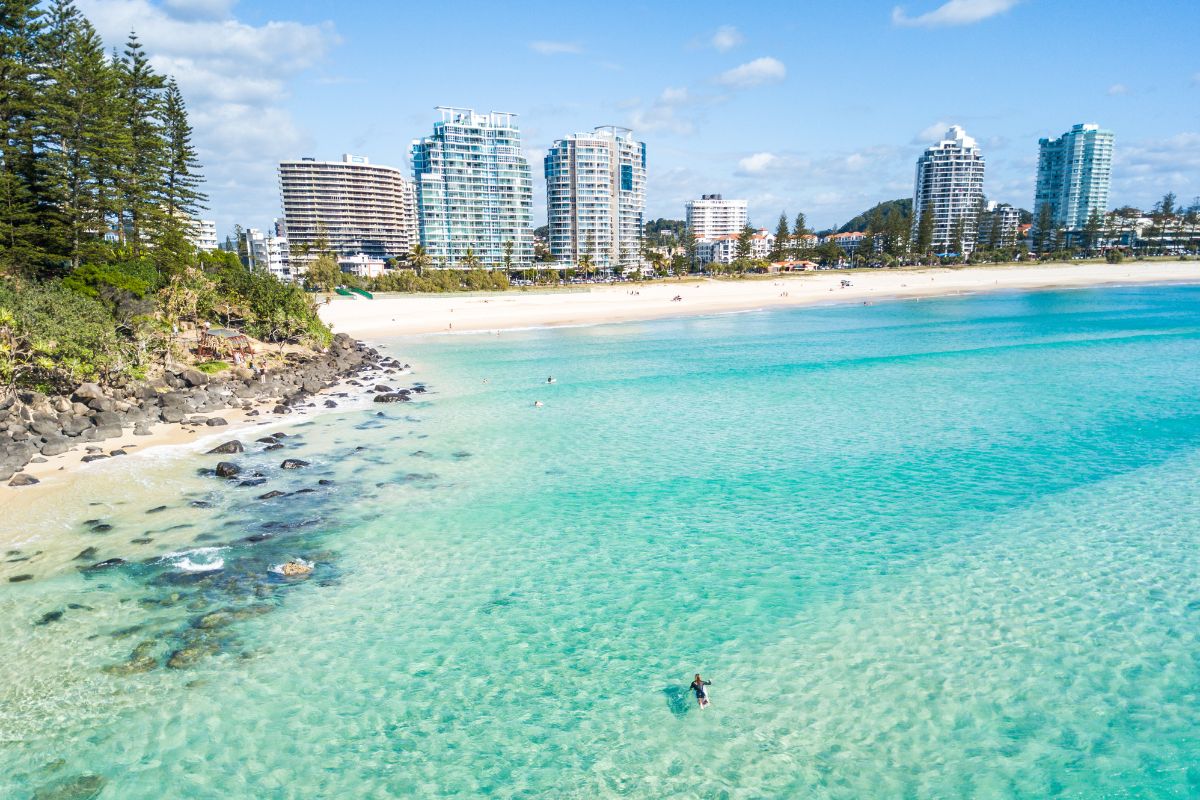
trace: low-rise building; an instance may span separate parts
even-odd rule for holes
[[[344,273],[351,274],[361,277],[373,278],[382,276],[386,268],[386,262],[382,259],[362,253],[338,257],[339,268]]]
[[[208,252],[215,251],[218,247],[216,224],[215,220],[193,219],[190,226],[188,240],[197,250]]]
[[[981,215],[977,233],[977,242],[980,247],[992,249],[1001,248],[1010,248],[1016,246],[1020,232],[1020,215],[1018,209],[1006,203],[989,202],[985,212]]]
[[[697,262],[702,266],[713,263],[729,264],[736,260],[741,234],[726,234],[697,241]],[[756,260],[766,260],[773,247],[775,238],[766,228],[755,231],[751,237],[751,249],[749,258]]]

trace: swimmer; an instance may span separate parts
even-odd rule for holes
[[[705,687],[711,685],[711,681],[704,681],[698,672],[689,688],[695,693],[699,707],[702,710],[710,704],[706,692]]]

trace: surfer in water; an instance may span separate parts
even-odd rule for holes
[[[700,709],[703,710],[709,703],[705,687],[711,685],[711,681],[707,681],[702,679],[700,674],[697,673],[693,681],[690,685],[690,690],[694,692]]]

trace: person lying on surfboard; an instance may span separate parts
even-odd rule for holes
[[[705,687],[711,685],[711,681],[702,680],[700,673],[696,673],[694,681],[690,684],[690,690],[695,693],[698,703],[700,709],[704,709],[709,703]]]

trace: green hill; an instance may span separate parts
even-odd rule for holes
[[[910,222],[912,214],[912,198],[904,198],[882,202],[853,218],[836,231],[840,233],[854,231],[861,231],[865,229],[869,218],[878,215],[879,222],[886,221],[891,215],[898,214],[906,226]]]

